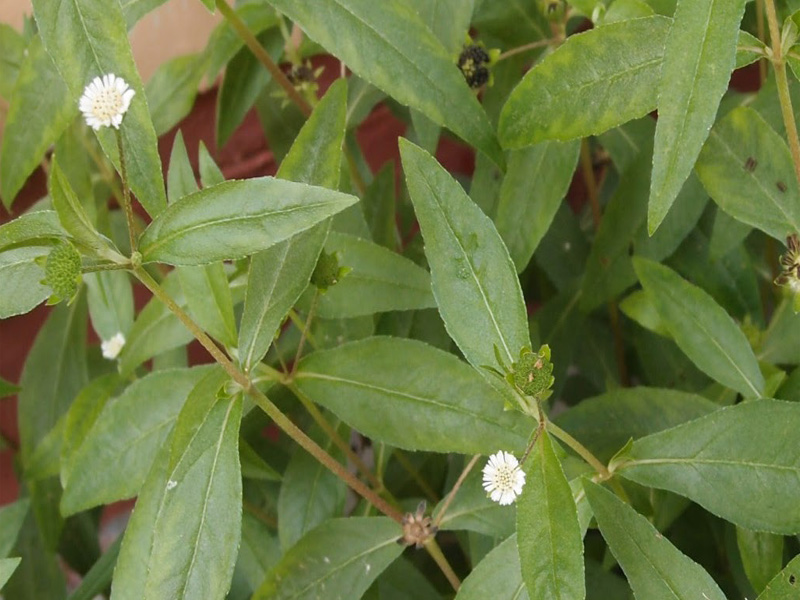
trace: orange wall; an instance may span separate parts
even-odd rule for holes
[[[204,47],[210,32],[219,20],[219,13],[211,15],[199,0],[170,0],[143,18],[133,29],[130,36],[135,58],[143,79],[146,81],[158,66],[167,59],[179,55],[199,51]],[[7,23],[18,29],[22,27],[23,15],[32,13],[31,0],[0,0],[0,22]]]

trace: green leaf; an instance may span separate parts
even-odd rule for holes
[[[658,91],[659,118],[657,122],[648,215],[648,229],[651,234],[659,227],[690,173],[713,124],[721,98],[728,87],[731,72],[734,68],[739,27],[744,12],[745,0],[679,0],[674,20],[666,41],[663,66]]]
[[[149,79],[145,87],[145,93],[153,120],[153,125],[156,135],[160,136],[166,133],[190,113],[194,105],[201,79],[206,69],[207,63],[204,56],[200,54],[191,54],[175,57],[162,63]]]
[[[268,481],[280,481],[283,477],[262,458],[252,446],[243,439],[239,442],[241,467],[243,477],[253,479]]]
[[[30,499],[19,499],[0,508],[0,558],[4,558],[8,556],[14,546],[29,510],[30,504]]]
[[[92,326],[102,340],[110,340],[117,332],[127,336],[133,324],[134,318],[134,308],[133,291],[130,276],[126,271],[102,271],[94,273],[87,273],[82,276],[87,288],[87,295]]]
[[[501,368],[496,362],[495,347],[507,363],[516,360],[521,349],[529,344],[528,328],[524,302],[515,267],[493,223],[467,195],[462,188],[432,156],[401,138],[400,149],[407,183],[418,221],[426,244],[425,251],[430,266],[433,292],[448,332],[472,365],[478,368],[488,365]]]
[[[56,212],[51,210],[42,210],[26,213],[0,226],[0,250],[4,250],[14,246],[45,245],[67,237],[67,233],[61,225]]]
[[[137,22],[148,13],[166,2],[166,0],[119,0],[126,20],[128,28],[132,29]]]
[[[52,549],[47,547],[41,531],[37,525],[33,514],[29,514],[24,523],[18,538],[14,553],[22,558],[20,566],[14,573],[3,589],[4,597],[25,600],[37,600],[41,598],[60,600],[66,598],[66,582],[59,560]]]
[[[16,394],[21,388],[10,382],[0,377],[0,399],[6,398]]]
[[[238,575],[245,579],[248,585],[248,599],[264,580],[269,569],[280,561],[281,551],[277,537],[267,527],[264,523],[250,513],[246,511],[242,513],[242,525],[241,544],[235,569],[234,582]]]
[[[109,400],[120,385],[120,379],[117,374],[113,373],[96,378],[82,388],[73,401],[66,415],[65,419],[60,459],[61,463],[61,480],[62,486],[66,484],[75,454],[81,445]]]
[[[683,352],[704,372],[724,385],[737,390],[747,397],[760,397],[764,389],[765,382],[746,337],[727,313],[703,290],[688,282],[667,267],[645,259],[634,258],[634,268],[646,292],[655,306],[662,321]]]
[[[427,24],[448,52],[456,54],[460,51],[469,28],[475,2],[474,0],[412,0],[411,4],[419,15],[422,21]]]
[[[44,271],[35,260],[40,257],[45,256],[50,252],[50,247],[28,246],[7,250],[0,252],[0,289],[4,290],[0,298],[0,319],[4,319],[15,315],[27,313],[50,296],[50,288],[40,283],[44,276]]]
[[[800,231],[800,195],[790,153],[786,143],[754,109],[747,107],[740,107],[733,110],[714,126],[696,164],[697,174],[709,194],[720,207],[737,220],[760,229],[782,242],[790,232]]]
[[[283,556],[280,562],[269,572],[265,581],[253,596],[253,600],[311,600],[321,597],[360,598],[370,585],[402,552],[402,546],[396,543],[402,532],[398,524],[385,517],[367,518],[352,517],[329,520],[307,534]]]
[[[759,593],[765,589],[767,585],[781,570],[783,562],[784,537],[773,534],[762,532],[757,532],[737,527],[736,532],[737,544],[745,572],[754,590]]]
[[[153,220],[141,237],[140,248],[144,262],[163,262],[176,265],[200,265],[222,260],[239,258],[254,254],[305,230],[356,202],[357,198],[327,189],[275,179],[270,176],[251,179],[225,182],[189,195],[174,203]]]
[[[0,591],[4,586],[14,572],[22,559],[19,556],[14,558],[10,558],[0,559]]]
[[[111,583],[123,536],[119,535],[110,547],[105,551],[84,576],[80,584],[69,596],[67,600],[92,600],[107,590]]]
[[[143,484],[158,450],[167,438],[184,403],[192,390],[202,378],[208,375],[208,367],[199,367],[194,369],[157,371],[135,381],[119,396],[108,402],[70,459],[63,464],[62,479],[65,488],[61,503],[62,512],[67,515],[96,506],[135,496]],[[107,465],[115,465],[112,470]]]
[[[517,544],[522,575],[530,598],[559,598],[583,600],[585,592],[582,536],[579,526],[573,494],[547,433],[543,430],[531,453],[529,465],[526,470],[527,480],[517,504]]]
[[[757,600],[793,600],[797,595],[797,590],[800,585],[800,556],[795,556],[780,573],[773,578],[764,590],[758,597]]]
[[[239,350],[240,364],[248,371],[264,357],[286,315],[306,288],[328,234],[329,220],[316,225],[252,257],[239,336]],[[339,80],[331,86],[303,127],[278,171],[278,176],[304,183],[315,184],[334,189],[338,186],[344,134],[347,91],[346,82]]]
[[[297,446],[285,470],[277,502],[278,524],[278,532],[281,548],[287,550],[296,544],[303,536],[328,519],[342,515],[347,491],[344,482],[304,449]],[[338,461],[343,462],[342,453],[335,448],[331,438],[316,428],[311,431],[311,438]],[[345,438],[349,437],[349,429],[345,434]]]
[[[17,78],[22,63],[24,59],[27,43],[23,36],[10,25],[3,22],[0,26],[0,56],[4,57],[0,65],[0,95],[7,100],[11,98],[13,91],[14,84]]]
[[[242,397],[219,397],[217,393],[229,378],[221,368],[213,368],[195,386],[178,417],[169,445],[169,453],[163,452],[157,457],[139,496],[134,514],[126,531],[112,587],[112,599],[117,600],[132,598],[223,598],[229,590],[241,533],[242,492],[238,448],[239,428],[242,410]],[[186,506],[194,507],[188,513]]]
[[[464,581],[456,596],[456,600],[483,600],[490,598],[497,600],[528,600],[530,596],[522,578],[519,555],[517,548],[517,534],[511,536],[493,549],[472,571]]]
[[[396,215],[395,180],[394,162],[387,162],[376,175],[364,194],[363,205],[366,220],[374,242],[392,250],[396,249],[400,243],[395,219]]]
[[[28,45],[8,106],[0,151],[0,195],[6,208],[10,208],[13,201],[31,173],[38,167],[46,151],[60,136],[78,112],[77,101],[73,102],[65,85],[42,44],[40,37],[36,35]]]
[[[603,462],[607,462],[631,439],[637,439],[675,426],[710,413],[717,409],[718,405],[700,396],[675,390],[641,387],[617,389],[596,397],[583,400],[576,406],[559,415],[555,420],[556,424],[578,439]]]
[[[209,37],[205,52],[208,58],[208,67],[206,73],[207,81],[214,81],[223,67],[230,61],[245,43],[228,20],[223,19],[213,31]],[[278,24],[278,16],[273,8],[265,3],[246,3],[236,9],[237,16],[243,21],[254,35],[258,35],[263,31]]]
[[[800,404],[773,400],[758,400],[720,409],[706,416],[635,441],[628,456],[629,460],[617,470],[621,475],[643,485],[669,490],[689,498],[713,513],[742,527],[758,531],[787,534],[800,532],[800,506],[796,501],[800,488],[800,448],[787,442],[800,425]],[[745,494],[740,490],[752,490]]]
[[[401,103],[417,110],[439,125],[443,125],[485,154],[501,167],[504,163],[504,157],[488,119],[455,63],[455,59],[434,35],[413,8],[401,0],[386,0],[377,4],[370,0],[270,0],[270,4],[300,25],[309,36],[346,63],[352,71],[388,94]]]
[[[125,153],[128,178],[133,193],[151,216],[157,215],[166,206],[156,134],[152,124],[144,90],[135,65],[128,40],[126,25],[119,3],[102,0],[68,0],[54,4],[53,0],[33,0],[34,13],[44,45],[69,89],[70,95],[76,106],[85,86],[96,77],[111,73],[122,77],[136,93],[119,129]],[[119,169],[119,160],[116,134],[107,127],[97,132],[97,136],[106,154]]]
[[[508,169],[500,190],[496,216],[494,220],[498,231],[506,245],[519,273],[524,270],[541,240],[548,231],[556,212],[570,185],[579,155],[580,142],[569,143],[545,142],[510,154]]]
[[[603,488],[588,481],[584,484],[588,499],[602,534],[623,570],[638,599],[657,600],[725,600],[725,596],[711,577],[702,567],[680,552],[643,517]]]
[[[417,341],[395,338],[375,337],[344,345],[332,350],[315,352],[300,362],[295,382],[296,386],[314,401],[328,409],[348,424],[369,437],[400,448],[438,452],[459,452],[467,454],[491,454],[499,448],[521,451],[534,424],[531,420],[517,412],[503,410],[503,398],[488,385],[476,371],[452,355]]]
[[[209,187],[225,181],[225,176],[210,154],[202,140],[199,145],[199,167],[201,180],[203,187]]]
[[[656,108],[656,91],[660,77],[665,43],[672,22],[668,18],[653,16],[604,26],[568,38],[564,44],[529,71],[511,94],[502,111],[499,126],[500,138],[505,148],[518,148],[549,140],[566,140],[598,134],[633,119],[644,116]]]
[[[243,47],[233,58],[228,65],[218,93],[216,109],[216,143],[219,148],[223,147],[237,128],[271,79],[270,74],[248,47]],[[257,38],[259,42],[273,61],[278,62],[284,50],[284,38],[279,28],[273,28],[259,34]]]
[[[157,298],[152,298],[137,317],[119,357],[119,372],[124,378],[130,374],[141,364],[147,360],[164,352],[184,345],[193,339],[193,335],[166,305]],[[186,301],[179,284],[177,274],[170,274],[162,283],[162,287],[182,308],[186,309]]]
[[[425,270],[401,255],[369,241],[357,237],[331,232],[325,245],[326,252],[337,254],[341,266],[353,269],[319,297],[318,314],[324,318],[348,318],[381,312],[435,308],[436,304],[431,290],[430,275]]]
[[[112,260],[123,257],[110,248],[110,242],[104,241],[90,220],[68,180],[58,164],[57,157],[54,156],[51,163],[51,170],[49,184],[49,188],[55,210],[64,229],[71,234],[78,244],[88,249],[97,256]]]

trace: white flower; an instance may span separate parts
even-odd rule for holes
[[[129,107],[135,91],[129,87],[125,80],[112,74],[106,74],[102,78],[96,77],[85,89],[79,103],[79,107],[88,125],[97,130],[104,126],[118,128],[124,115]]]
[[[517,496],[521,494],[525,481],[525,474],[520,467],[517,459],[508,452],[501,451],[492,455],[483,469],[483,487],[492,500],[502,505],[509,505],[513,503]]]
[[[103,357],[110,360],[116,359],[126,342],[124,335],[120,332],[117,332],[111,339],[102,341],[101,348]]]

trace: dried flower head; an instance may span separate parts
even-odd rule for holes
[[[469,86],[474,89],[480,88],[490,81],[490,72],[489,68],[491,60],[490,55],[482,45],[473,43],[469,43],[464,45],[463,49],[458,58],[457,64]]]
[[[102,356],[108,360],[112,360],[116,359],[127,341],[121,332],[118,332],[108,340],[102,340],[101,346]]]
[[[432,524],[431,517],[425,516],[426,508],[426,502],[422,500],[419,504],[415,513],[406,513],[402,519],[403,535],[397,541],[399,544],[407,546],[415,545],[417,548],[421,548],[425,541],[430,537],[436,534],[439,528]]]
[[[521,493],[525,483],[525,474],[520,467],[518,460],[508,452],[501,451],[491,455],[483,470],[483,486],[490,498],[501,505],[511,505]]]
[[[89,85],[87,85],[79,101],[79,107],[87,124],[95,130],[105,127],[113,127],[118,129],[124,115],[128,109],[135,92],[123,79],[112,74],[107,74],[102,77],[95,77]]]

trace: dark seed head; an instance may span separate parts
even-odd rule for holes
[[[465,45],[457,61],[457,65],[462,72],[469,86],[476,89],[481,87],[489,81],[489,70],[487,65],[490,61],[489,55],[481,45],[474,44]]]

